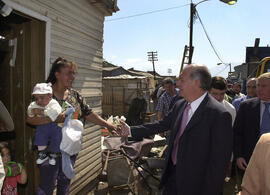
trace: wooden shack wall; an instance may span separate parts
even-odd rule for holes
[[[127,116],[129,108],[129,106],[133,98],[137,97],[138,93],[138,89],[141,89],[145,93],[147,101],[149,101],[150,90],[149,85],[148,79],[144,78],[146,79],[103,79],[102,84],[103,85],[102,108],[104,117],[112,115],[116,116],[120,116],[122,115]]]
[[[101,99],[102,93],[101,89],[102,85],[102,68],[101,70],[103,55],[102,49],[103,39],[103,31],[104,15],[99,11],[87,0],[59,0],[55,1],[49,0],[11,0],[14,2],[26,8],[51,19],[51,36],[50,61],[52,62],[59,56],[60,56],[77,63],[79,67],[78,73],[74,84],[74,88],[81,92],[94,111],[101,114]],[[83,149],[78,155],[75,167],[76,177],[72,181],[70,192],[70,194],[76,194],[90,182],[97,177],[101,170],[100,135],[99,126],[95,126],[92,124],[87,124],[84,132],[83,141]]]

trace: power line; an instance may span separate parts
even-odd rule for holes
[[[223,62],[223,61],[216,50],[209,36],[203,23],[202,22],[202,21],[196,9],[196,13],[198,20],[199,18],[199,21],[203,28],[205,34],[213,50],[217,57],[220,61],[221,62],[224,64],[227,64]]]
[[[138,14],[128,16],[116,18],[114,19],[105,20],[105,22],[107,22],[119,20],[130,18],[136,17],[140,16],[147,15],[155,13],[162,12],[174,9],[182,8],[183,7],[191,5],[189,4],[184,4],[186,5],[182,5],[168,8],[163,9],[155,10],[148,12],[146,12]]]

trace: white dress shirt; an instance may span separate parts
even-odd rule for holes
[[[227,111],[229,112],[232,118],[232,126],[233,126],[236,116],[236,110],[234,106],[225,100],[222,101],[224,102],[221,102],[224,106]],[[233,152],[231,156],[230,162],[233,162]]]
[[[188,124],[195,112],[198,108],[203,100],[207,94],[207,92],[204,93],[204,94],[194,101],[190,103],[191,107],[191,108],[188,113],[188,117],[187,124]]]
[[[236,111],[233,105],[228,102],[225,100],[223,100],[222,104],[223,104],[226,110],[231,114],[232,118],[232,124],[233,126],[236,116]]]

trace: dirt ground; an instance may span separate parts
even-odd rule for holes
[[[225,182],[224,185],[223,191],[223,195],[236,195],[238,193],[236,185],[236,180],[234,176],[233,178],[231,178],[229,182]]]
[[[108,195],[106,194],[113,195],[132,195],[132,193],[127,189],[122,189],[111,191],[109,194],[108,185],[106,182],[100,182],[97,190],[93,191],[88,193],[88,195]],[[237,195],[236,183],[235,178],[231,178],[229,182],[225,182],[224,185],[223,195]],[[145,195],[150,194],[142,183],[137,183],[135,193],[139,195]],[[157,195],[160,193],[152,193]]]

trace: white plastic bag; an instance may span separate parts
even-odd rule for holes
[[[60,149],[65,152],[71,156],[75,154],[79,153],[82,147],[82,142],[83,124],[80,120],[74,119],[70,120],[69,119],[67,123],[62,129],[62,140],[60,145]]]

